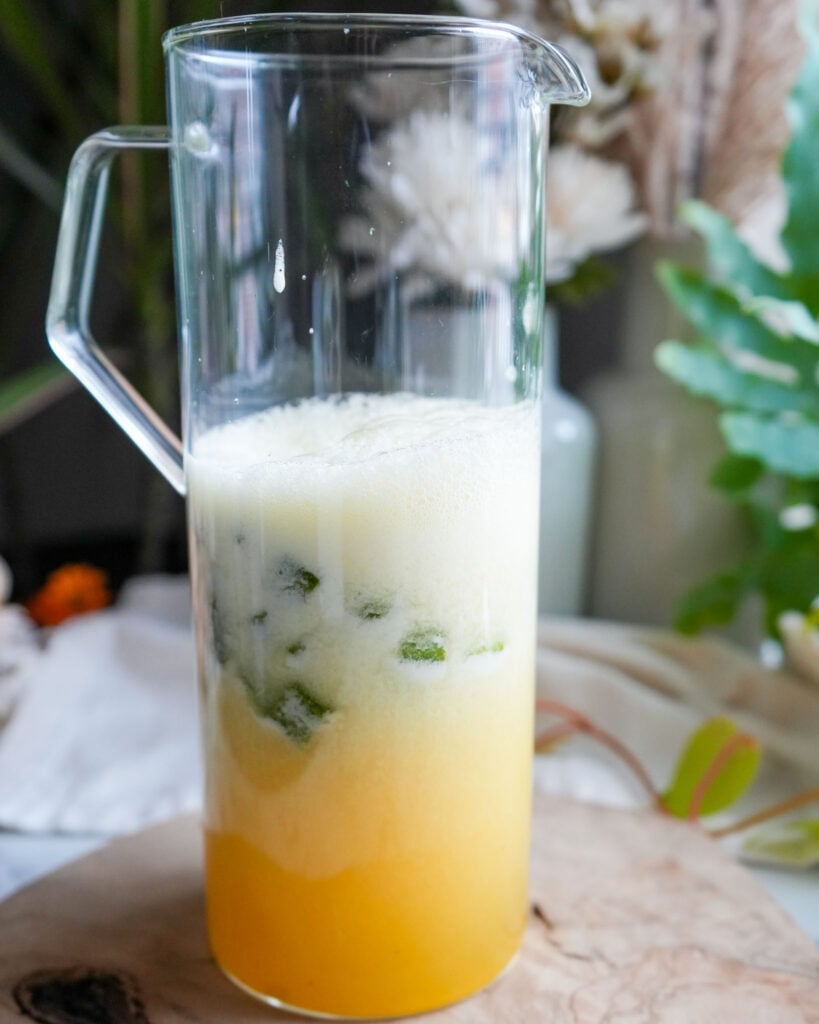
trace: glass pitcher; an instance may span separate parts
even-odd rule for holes
[[[51,347],[187,500],[205,764],[206,890],[211,947],[222,969],[243,988],[271,1004],[327,1016],[380,1017],[417,1013],[458,1000],[488,984],[516,954],[526,922],[533,712],[539,476],[538,411],[544,302],[544,190],[550,104],[587,102],[589,89],[561,49],[509,26],[469,20],[379,15],[279,15],[220,20],[175,28],[165,36],[170,127],[110,128],[82,143],[70,170],[47,321]],[[184,439],[178,440],[98,349],[86,326],[105,185],[111,157],[128,147],[170,150]]]

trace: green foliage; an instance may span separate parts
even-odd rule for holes
[[[707,340],[692,345],[667,340],[657,348],[654,358],[658,367],[694,394],[710,398],[727,408],[744,408],[762,414],[786,412],[797,412],[812,416],[819,414],[819,394],[767,379],[754,372],[738,369],[732,362],[730,354],[713,346]],[[752,455],[752,452],[740,451],[740,454]]]
[[[90,0],[82,5],[66,5],[53,0],[0,0],[0,54],[21,93],[19,108],[29,115],[15,125],[16,103],[0,112],[0,172],[4,203],[0,227],[0,258],[23,290],[31,273],[20,261],[31,248],[26,242],[33,222],[45,205],[56,217],[49,231],[50,245],[60,208],[60,192],[72,153],[84,137],[105,126],[120,123],[153,124],[165,121],[165,92],[161,34],[171,25],[214,15],[213,0]],[[176,400],[176,353],[171,266],[167,161],[127,155],[118,169],[121,192],[111,204],[106,222],[120,231],[113,243],[117,266],[123,268],[106,300],[118,317],[137,319],[137,327],[119,330],[119,346],[131,348],[129,366],[137,384],[163,416],[172,416]],[[0,348],[0,373],[9,373],[27,365],[33,349],[29,324],[16,337],[14,324],[4,324],[4,341]],[[25,408],[36,412],[58,392],[48,374],[35,369],[24,381],[28,390]],[[11,179],[21,188],[9,202]],[[44,337],[41,333],[42,358],[48,358]]]
[[[598,256],[590,256],[577,265],[569,279],[548,286],[548,300],[561,304],[576,306],[598,297],[608,290],[616,281],[617,273],[611,265]]]
[[[741,603],[754,588],[755,576],[750,567],[742,567],[736,570],[724,572],[690,591],[678,604],[674,624],[678,631],[689,635],[694,634],[703,628],[724,626],[732,621]]]
[[[714,467],[709,477],[709,483],[715,488],[723,491],[728,495],[736,497],[740,496],[756,483],[764,472],[764,467],[760,461],[751,457],[727,453]]]
[[[749,290],[752,293],[779,297],[785,299],[792,297],[788,280],[759,262],[746,244],[736,233],[733,226],[726,217],[702,202],[692,201],[684,205],[681,211],[681,219],[700,234],[707,243],[709,261],[727,285]]]
[[[746,838],[742,847],[743,856],[755,862],[797,868],[809,868],[819,865],[819,820],[807,819],[773,824],[759,829]]]
[[[668,811],[681,818],[706,816],[724,810],[743,795],[755,778],[761,757],[758,743],[750,737],[742,736],[732,721],[726,718],[715,718],[704,723],[691,736],[679,759],[671,785],[661,798]]]
[[[800,24],[807,52],[787,108],[792,132],[782,162],[782,176],[789,209],[780,239],[790,264],[785,271],[772,269],[757,258],[725,217],[702,202],[687,203],[681,217],[704,238],[710,269],[709,274],[670,263],[659,263],[656,274],[667,294],[690,322],[697,336],[691,343],[669,340],[657,346],[656,363],[661,370],[687,390],[715,402],[727,453],[711,473],[710,484],[747,511],[755,528],[754,548],[740,566],[730,567],[686,596],[679,607],[676,626],[687,632],[731,621],[747,595],[757,592],[765,599],[765,627],[775,635],[777,616],[787,608],[807,612],[819,595],[819,316],[819,182],[816,154],[819,150],[819,30],[815,5],[804,0],[800,9]],[[814,523],[793,527],[785,512],[797,500],[815,509]]]
[[[48,399],[51,393],[61,390],[67,376],[61,365],[55,361],[39,365],[28,371],[21,373],[6,381],[0,381],[0,434],[9,429]]]
[[[789,212],[780,238],[789,257],[794,279],[793,296],[800,300],[815,317],[819,312],[819,254],[816,247],[819,234],[819,191],[816,174],[819,133],[819,28],[815,4],[809,0],[801,0],[799,26],[806,44],[806,54],[799,77],[791,93],[788,111],[792,132],[782,163],[782,174]]]

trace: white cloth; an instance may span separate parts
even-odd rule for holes
[[[6,606],[0,600],[0,727],[10,718],[21,690],[24,678],[31,664],[38,656],[39,648],[36,632],[31,621],[22,609],[16,605]]]
[[[118,833],[130,831],[200,805],[200,777],[194,655],[188,586],[186,580],[145,578],[127,587],[117,608],[77,617],[54,629],[43,651],[28,663],[12,718],[0,734],[0,826],[32,832],[60,832]]]

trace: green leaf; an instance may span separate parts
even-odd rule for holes
[[[747,312],[762,319],[776,333],[783,337],[796,337],[819,346],[819,324],[803,302],[795,300],[784,300],[763,296],[750,299],[743,307]]]
[[[4,126],[0,124],[0,168],[16,180],[47,207],[59,214],[62,208],[63,190],[62,183],[44,166],[27,153],[22,146]]]
[[[817,141],[819,137],[819,35],[817,31],[815,6],[803,0],[800,12],[800,29],[807,45],[799,76],[791,92],[787,108],[791,129],[791,135],[782,161],[782,176],[788,204],[788,214],[781,236],[784,247],[790,258],[793,271],[814,284],[819,274],[819,257],[816,241],[819,236],[819,189],[817,185]],[[808,287],[803,294],[813,312],[817,311],[819,297],[808,295],[814,290]]]
[[[399,643],[398,653],[401,660],[419,662],[442,662],[446,659],[445,635],[442,631],[432,628],[416,629],[408,634]]]
[[[766,627],[771,635],[777,635],[777,620],[783,612],[793,610],[805,613],[809,611],[819,591],[819,538],[815,530],[799,532],[783,530],[780,526],[778,536],[757,558],[758,586],[766,602]]]
[[[121,89],[120,112],[125,122],[152,123],[164,115],[164,77],[162,63],[161,35],[165,24],[163,14],[164,0],[119,0],[119,60],[121,71],[121,79],[125,87]]]
[[[783,509],[795,505],[810,504],[819,508],[819,479],[800,480],[793,478],[783,480],[784,485],[781,491],[781,504]]]
[[[697,633],[705,628],[725,625],[731,621],[744,598],[753,590],[755,583],[755,576],[749,567],[744,566],[735,570],[725,572],[689,591],[681,600],[676,608],[674,624],[675,629],[688,636]]]
[[[745,506],[753,525],[760,549],[771,548],[781,543],[783,533],[779,518],[778,510],[770,505],[757,501],[752,501]]]
[[[705,238],[709,261],[728,283],[737,288],[761,295],[784,299],[793,297],[793,288],[791,282],[759,261],[748,246],[739,236],[728,218],[702,201],[692,200],[682,205],[680,218]]]
[[[706,342],[688,344],[677,341],[664,341],[655,348],[655,360],[657,367],[693,394],[714,400],[724,407],[743,408],[759,412],[800,412],[819,416],[819,392],[800,389],[739,369],[726,359],[724,355]]]
[[[708,481],[711,485],[731,496],[739,496],[743,495],[756,484],[765,471],[761,462],[754,458],[734,454],[729,452],[717,464],[711,472]]]
[[[46,406],[57,397],[61,396],[73,380],[57,360],[52,360],[39,365],[4,382],[0,382],[0,434],[16,425]]]
[[[298,747],[304,747],[334,711],[331,707],[321,702],[300,683],[292,683],[271,700],[256,695],[250,690],[252,700],[257,713],[275,723]]]
[[[705,780],[723,751],[740,735],[734,723],[729,719],[722,717],[708,720],[691,735],[678,762],[672,784],[663,796],[663,803],[672,814],[682,818],[688,818],[698,789]],[[701,815],[709,815],[725,809],[742,796],[756,776],[760,758],[760,750],[757,742],[750,742],[733,750],[710,783],[699,809]]]
[[[764,418],[745,412],[726,412],[720,418],[720,426],[730,450],[738,454],[757,459],[769,468],[777,472],[801,478],[819,477],[819,423],[796,416],[792,417]]]
[[[44,13],[38,15],[35,5],[29,2],[21,3],[17,0],[0,0],[0,22],[3,28],[0,38],[3,47],[24,69],[44,99],[61,122],[66,136],[78,139],[84,134],[82,121],[78,114],[71,92],[57,70],[54,54],[52,15]]]
[[[806,819],[786,822],[781,822],[758,829],[746,838],[742,847],[742,855],[751,861],[794,868],[810,868],[819,865],[819,820]]]
[[[733,292],[708,280],[701,272],[662,261],[655,268],[658,278],[665,291],[698,332],[722,349],[733,349],[753,353],[770,362],[792,368],[805,385],[815,388],[816,382],[817,354],[815,345],[796,337],[784,338],[751,312],[747,304]]]

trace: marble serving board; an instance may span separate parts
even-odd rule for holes
[[[505,976],[469,1001],[423,1017],[432,1024],[602,1024],[819,1024],[819,951],[748,873],[696,827],[654,815],[612,810],[536,794],[535,805],[530,919],[521,955]],[[205,937],[201,875],[201,846],[197,821],[186,817],[113,843],[43,879],[0,904],[0,1024],[20,1023],[22,1014],[43,1024],[212,1024],[258,1024],[299,1019],[255,1003],[223,978],[209,954]]]

